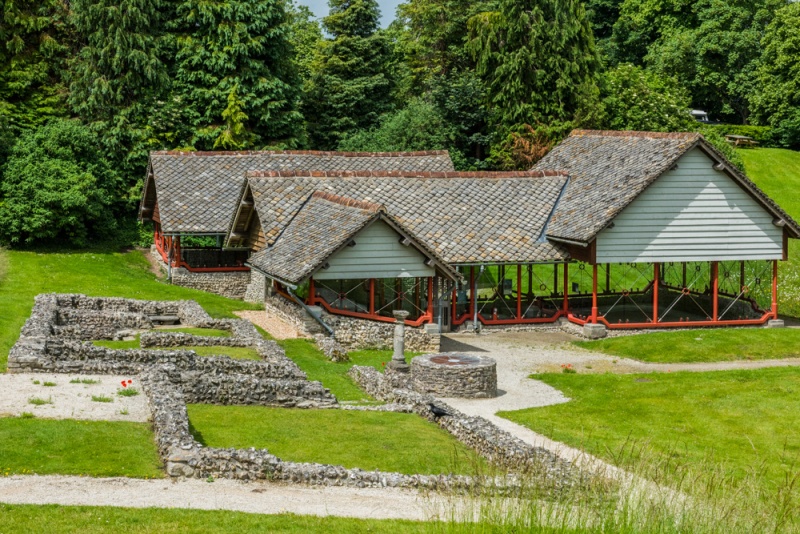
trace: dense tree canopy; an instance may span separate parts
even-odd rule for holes
[[[391,73],[391,56],[389,43],[384,33],[378,30],[379,10],[376,0],[329,0],[330,15],[323,19],[324,30],[333,38],[322,42],[312,65],[312,75],[306,86],[303,107],[312,144],[322,149],[334,149],[342,139],[355,130],[371,127],[377,123],[382,114],[392,110],[392,91],[394,83]]]
[[[737,157],[719,133],[756,131],[759,142],[800,149],[800,3],[783,0],[404,0],[391,27],[380,30],[377,0],[329,0],[330,13],[320,22],[297,0],[1,0],[0,5],[0,170],[0,242],[35,243],[50,241],[81,243],[105,236],[113,227],[134,219],[149,151],[163,149],[242,149],[285,148],[383,150],[448,149],[458,169],[505,169],[529,167],[575,127],[669,131],[701,131],[732,159]],[[712,120],[732,123],[704,129],[689,116],[690,107],[709,111]]]
[[[499,121],[506,126],[554,121],[583,121],[596,103],[596,78],[600,63],[594,44],[593,34],[582,3],[577,0],[500,0],[496,11],[479,14],[470,20],[471,39],[468,45],[477,61],[477,72],[486,80],[489,93],[489,103],[496,111]]]
[[[253,146],[261,146],[280,142],[294,145],[301,123],[301,117],[296,109],[299,97],[299,79],[291,59],[288,18],[283,0],[231,0],[212,2],[197,0],[182,0],[177,6],[177,16],[170,25],[175,39],[175,73],[173,98],[185,112],[184,119],[192,128],[189,139],[182,140],[185,144],[200,149],[210,149],[223,133],[222,113],[228,106],[228,100],[234,88],[243,112],[248,116],[243,126],[252,136]]]

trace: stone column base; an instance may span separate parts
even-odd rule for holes
[[[599,339],[607,337],[607,329],[605,325],[601,324],[596,324],[588,323],[583,326],[583,335],[590,339]]]
[[[779,319],[775,320],[769,320],[766,326],[768,328],[784,328],[785,324],[784,320]]]

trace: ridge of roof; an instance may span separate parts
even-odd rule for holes
[[[330,171],[292,170],[271,170],[269,171],[248,171],[245,175],[249,178],[288,178],[299,177],[322,178],[345,178],[349,177],[358,178],[427,178],[438,179],[461,178],[484,179],[529,178],[569,177],[568,171],[545,170],[510,171],[500,172],[470,171],[439,172],[417,171]]]
[[[163,151],[151,151],[149,156],[173,156],[196,157],[227,156],[246,156],[269,155],[303,155],[326,156],[353,157],[409,157],[438,156],[449,155],[448,150],[422,151],[398,152],[349,152],[327,151],[300,150],[256,151],[192,151],[167,150]]]
[[[644,131],[612,130],[588,130],[579,129],[571,131],[569,137],[595,136],[598,137],[629,137],[634,138],[657,139],[693,140],[702,138],[701,134],[697,132],[654,132]]]
[[[353,198],[337,195],[329,192],[321,191],[315,191],[310,198],[315,199],[319,199],[344,206],[360,209],[373,212],[381,211],[385,211],[385,207],[383,205],[366,201],[353,199]]]

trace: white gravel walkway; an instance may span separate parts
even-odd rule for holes
[[[454,509],[448,499],[434,495],[425,495],[412,491],[386,488],[382,489],[363,489],[336,487],[317,488],[253,482],[247,483],[221,479],[210,483],[202,480],[145,480],[125,478],[96,478],[61,476],[34,476],[0,477],[0,502],[11,504],[41,504],[173,508],[212,510],[227,510],[265,514],[293,513],[306,515],[350,517],[368,519],[391,519],[428,520],[447,516]]]
[[[0,374],[0,416],[18,416],[24,413],[29,413],[42,418],[146,422],[149,416],[145,395],[141,393],[135,396],[119,396],[118,390],[133,388],[141,392],[137,377],[105,375],[101,376],[54,374],[5,374]],[[124,389],[120,383],[124,380],[132,380],[131,385]],[[91,397],[109,399],[111,402],[99,402]],[[47,404],[33,404],[37,399]],[[96,380],[98,383],[85,383]]]

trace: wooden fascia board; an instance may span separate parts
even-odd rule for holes
[[[232,221],[229,231],[227,233],[226,244],[229,248],[230,246],[233,234],[240,220],[242,209],[244,199],[251,193],[249,182],[247,179],[244,184],[237,203],[236,213]],[[251,208],[255,211],[255,203]],[[242,231],[246,231],[246,227]],[[249,223],[249,218],[246,223]]]
[[[144,210],[149,207],[153,211],[157,202],[157,192],[155,188],[155,180],[151,160],[148,164],[147,174],[144,183],[142,194],[142,198],[140,202],[138,217],[139,221],[143,219],[142,215]],[[152,198],[153,200],[152,205],[149,205],[148,198],[148,194],[152,187]]]

